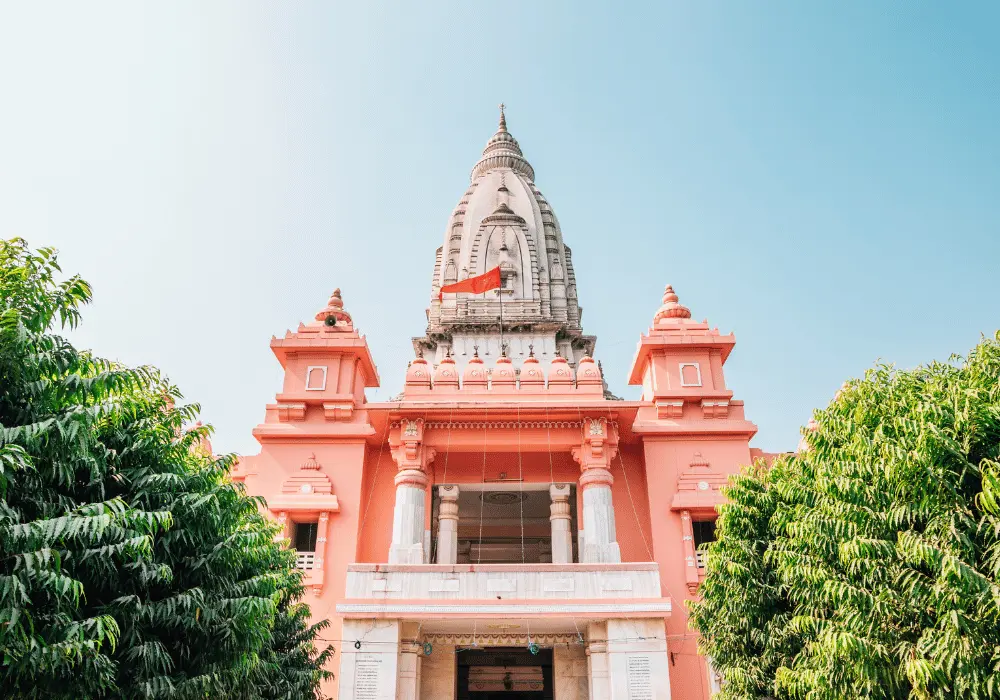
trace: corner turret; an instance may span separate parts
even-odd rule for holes
[[[311,410],[321,411],[328,421],[350,420],[354,410],[365,402],[364,388],[379,386],[379,377],[365,338],[356,332],[351,315],[345,310],[340,290],[336,289],[323,309],[317,313],[313,322],[300,324],[295,332],[288,331],[283,338],[272,338],[270,345],[285,373],[282,391],[276,397],[276,402],[267,407],[268,417],[274,416],[278,422],[286,423],[306,420],[307,413]]]
[[[706,321],[693,321],[690,309],[681,304],[672,286],[668,285],[663,294],[662,304],[655,314],[648,334],[641,337],[629,376],[629,384],[642,386],[642,400],[654,402],[657,419],[729,419],[742,420],[742,402],[732,402],[733,392],[726,387],[723,366],[735,345],[735,338],[732,334],[720,335],[718,329],[711,329]],[[731,413],[731,408],[739,409]]]

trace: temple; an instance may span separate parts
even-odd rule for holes
[[[500,124],[472,171],[470,184],[447,222],[443,244],[436,252],[426,333],[413,341],[415,351],[400,395],[390,402],[367,402],[365,390],[380,384],[373,357],[338,289],[313,319],[270,343],[284,371],[284,384],[254,432],[261,453],[241,459],[233,478],[264,499],[298,556],[314,617],[333,622],[324,634],[336,649],[335,679],[323,690],[341,700],[447,700],[541,698],[561,700],[705,700],[720,682],[688,627],[685,601],[697,595],[704,564],[700,545],[711,540],[726,478],[763,453],[748,445],[756,430],[725,383],[724,367],[736,340],[697,320],[668,285],[658,306],[650,299],[651,327],[641,335],[627,381],[642,388],[639,401],[618,400],[609,393],[594,354],[596,339],[584,333],[572,259],[554,212],[534,183],[535,175],[501,113]],[[482,295],[438,295],[441,286],[500,267],[503,286]]]

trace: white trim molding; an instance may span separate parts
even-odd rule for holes
[[[323,391],[326,389],[327,377],[327,366],[308,366],[306,370],[305,385],[305,391]],[[313,370],[322,370],[322,381],[321,386],[311,386],[311,378]]]
[[[695,362],[689,362],[685,363],[679,363],[679,371],[680,387],[702,387],[702,376],[700,370],[700,364]],[[684,369],[687,367],[694,367],[697,374],[697,383],[691,383],[685,382],[684,373]]]
[[[386,602],[370,603],[338,603],[335,608],[339,614],[350,615],[408,615],[412,614],[479,615],[547,615],[563,613],[585,615],[608,615],[638,613],[657,613],[669,616],[672,609],[670,600],[666,599],[660,602],[555,604],[551,605],[514,603],[467,604],[453,603],[430,604],[390,603]]]

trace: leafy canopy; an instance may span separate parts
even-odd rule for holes
[[[692,605],[692,623],[701,633],[701,648],[724,678],[722,699],[946,698],[995,698],[1000,696],[1000,349],[1000,336],[984,340],[965,357],[908,371],[881,366],[845,386],[826,409],[817,412],[815,429],[806,432],[807,451],[781,458],[769,469],[759,464],[745,470],[727,489],[728,503],[720,509],[717,541],[709,546],[708,567],[700,601]]]
[[[78,276],[58,282],[59,267],[52,249],[30,250],[23,240],[0,241],[0,646],[3,650],[0,687],[5,698],[301,698],[315,696],[331,650],[316,650],[317,636],[325,625],[308,625],[309,609],[296,601],[302,594],[301,576],[293,567],[293,555],[276,541],[277,529],[261,513],[258,502],[228,480],[233,456],[214,456],[201,447],[208,436],[208,427],[184,428],[197,418],[198,406],[176,404],[181,395],[153,369],[121,367],[78,350],[51,330],[57,325],[75,327],[92,291]]]

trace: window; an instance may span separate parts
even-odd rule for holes
[[[303,570],[311,570],[317,567],[316,554],[318,523],[314,522],[294,523],[292,541],[297,552],[296,559],[296,567]]]
[[[309,366],[306,372],[306,384],[305,389],[311,391],[323,391],[326,389],[327,367],[323,366]]]
[[[300,552],[315,552],[316,548],[318,527],[318,523],[314,522],[308,523],[295,523],[293,537],[294,548]]]
[[[700,569],[705,567],[705,560],[707,552],[701,547],[704,544],[715,541],[715,520],[708,521],[696,521],[692,523],[694,541],[696,552],[697,565]]]
[[[681,387],[702,387],[702,380],[699,363],[679,363],[680,381]]]

